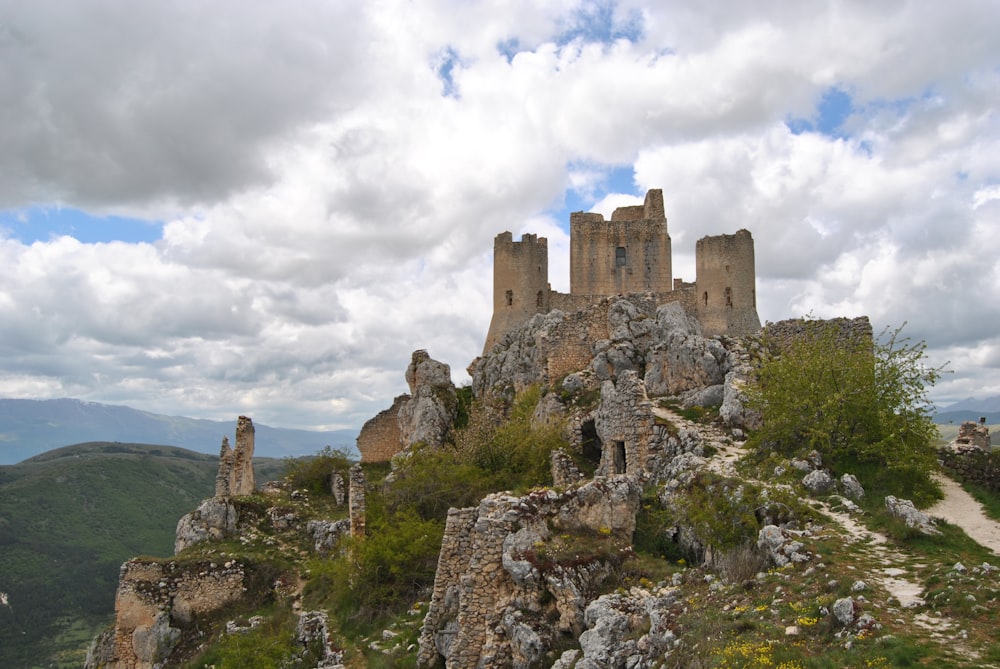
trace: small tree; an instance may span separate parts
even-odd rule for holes
[[[849,471],[859,476],[867,485],[927,503],[941,495],[929,475],[936,469],[934,442],[937,431],[930,418],[930,407],[925,390],[940,378],[941,369],[925,365],[925,342],[915,343],[900,337],[901,329],[884,331],[877,340],[843,338],[837,329],[813,321],[802,335],[776,353],[765,353],[758,366],[756,379],[749,390],[749,405],[761,413],[762,426],[752,435],[750,445],[761,450],[775,450],[787,457],[812,448],[821,453],[827,465],[838,472]]]

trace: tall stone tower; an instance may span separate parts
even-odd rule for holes
[[[600,213],[571,213],[570,280],[570,294],[604,296],[642,292],[666,293],[672,290],[672,251],[664,210],[662,190],[653,188],[647,192],[643,205],[622,207],[615,210],[609,222]]]
[[[761,327],[756,308],[754,241],[749,231],[742,229],[734,234],[704,237],[696,243],[696,283],[697,315],[705,336],[726,335],[737,337],[756,333]]]
[[[524,234],[520,242],[514,242],[510,231],[496,235],[494,247],[494,270],[493,315],[483,352],[488,352],[505,333],[516,329],[528,321],[535,313],[547,313],[550,309],[548,274],[548,258],[547,239],[533,234]]]

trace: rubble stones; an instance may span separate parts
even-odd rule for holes
[[[934,527],[933,522],[929,516],[916,508],[912,501],[904,499],[899,499],[893,496],[887,496],[885,499],[886,508],[889,514],[904,521],[907,526],[917,530],[926,535],[938,535],[942,533]]]
[[[792,563],[808,562],[811,558],[810,552],[803,550],[804,546],[798,539],[803,533],[771,525],[766,525],[759,531],[757,545],[765,552],[772,563],[780,567]]]
[[[865,492],[863,487],[856,477],[849,473],[844,473],[840,479],[840,483],[845,495],[856,502],[864,498]]]
[[[834,617],[842,626],[848,626],[852,624],[854,620],[854,612],[855,606],[852,598],[849,597],[836,600],[831,610]]]
[[[812,471],[802,479],[803,486],[813,494],[818,495],[823,495],[828,494],[833,491],[835,484],[834,480],[826,471],[816,469]]]

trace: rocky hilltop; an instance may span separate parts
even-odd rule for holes
[[[251,494],[235,485],[243,459],[223,447],[218,494],[179,521],[175,556],[165,559],[137,558],[122,565],[114,626],[95,641],[86,666],[92,669],[239,666],[239,647],[255,648],[255,666],[508,668],[912,666],[931,662],[953,666],[1000,666],[994,623],[1000,613],[998,556],[902,498],[875,499],[852,473],[834,473],[818,452],[749,458],[744,440],[759,422],[744,395],[758,353],[795,336],[802,321],[767,326],[764,337],[708,337],[678,302],[661,305],[642,294],[605,298],[579,312],[550,311],[505,334],[470,366],[471,389],[454,389],[440,363],[417,351],[406,375],[412,391],[371,425],[363,453],[379,454],[361,466],[328,454]],[[848,339],[872,338],[868,319],[842,320],[829,324]],[[544,472],[531,463],[543,452]]]

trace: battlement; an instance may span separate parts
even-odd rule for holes
[[[608,221],[601,213],[575,212],[570,215],[570,293],[566,295],[551,290],[548,281],[547,238],[525,233],[518,242],[509,231],[497,234],[494,245],[494,312],[484,350],[489,351],[505,333],[516,330],[538,313],[546,313],[554,308],[578,310],[596,302],[603,297],[636,293],[652,293],[659,303],[680,302],[700,320],[706,335],[741,335],[759,331],[760,324],[756,309],[754,250],[752,236],[744,229],[734,234],[702,238],[696,245],[697,277],[693,284],[673,279],[671,238],[668,233],[662,190],[650,188],[642,205],[617,207]]]

